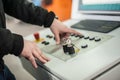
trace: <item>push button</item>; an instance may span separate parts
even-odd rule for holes
[[[89,40],[91,41],[95,39],[95,37],[90,37]]]
[[[42,44],[47,45],[51,44],[50,43],[46,41],[43,41]]]
[[[84,45],[82,45],[81,48],[87,48],[89,46],[86,44]]]
[[[52,38],[54,37],[51,35],[47,35],[46,37],[51,39]]]
[[[75,35],[76,38],[80,36],[79,35]]]
[[[79,38],[84,38],[84,35],[79,35]]]
[[[40,36],[38,32],[36,32],[35,34],[34,32],[34,37],[36,41],[39,41],[40,40]]]
[[[43,43],[46,45],[47,45],[51,44],[48,42]]]
[[[47,41],[43,41],[42,44],[45,44],[46,42]]]
[[[85,36],[84,39],[89,39],[89,36]]]
[[[71,34],[71,36],[75,36],[75,34]]]
[[[99,37],[95,38],[95,42],[97,42],[101,41],[101,38],[97,38]]]

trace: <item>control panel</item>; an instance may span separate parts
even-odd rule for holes
[[[71,34],[69,38],[71,40],[72,48],[71,47],[69,48],[68,49],[70,53],[70,54],[65,52],[64,47],[65,46],[61,44],[57,45],[55,41],[55,37],[54,36],[49,29],[46,29],[46,30],[39,32],[37,32],[32,35],[31,34],[32,38],[31,37],[32,41],[35,41],[39,47],[44,53],[49,54],[61,60],[66,61],[70,59],[75,57],[76,56],[80,54],[84,54],[88,51],[94,49],[96,47],[97,47],[106,41],[112,38],[114,36],[104,34],[102,33],[94,32],[86,31],[88,32],[81,34],[83,35],[79,35]]]

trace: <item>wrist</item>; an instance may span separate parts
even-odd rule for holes
[[[54,20],[55,16],[54,12],[50,11],[52,12],[49,12],[46,16],[46,18],[44,23],[44,27],[50,27]]]

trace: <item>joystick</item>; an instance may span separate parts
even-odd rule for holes
[[[62,40],[61,38],[61,43],[63,46],[63,50],[65,54],[70,54],[68,55],[75,54],[75,49],[73,44],[72,43],[71,39],[69,38],[63,38]]]

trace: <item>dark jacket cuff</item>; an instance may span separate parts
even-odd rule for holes
[[[15,54],[13,55],[19,56],[21,53],[23,49],[24,45],[23,37],[20,35],[14,34],[13,33],[14,37],[13,47],[10,53]]]
[[[53,22],[53,21],[55,17],[55,16],[54,12],[50,11],[47,15],[44,23],[44,27],[50,27]]]

